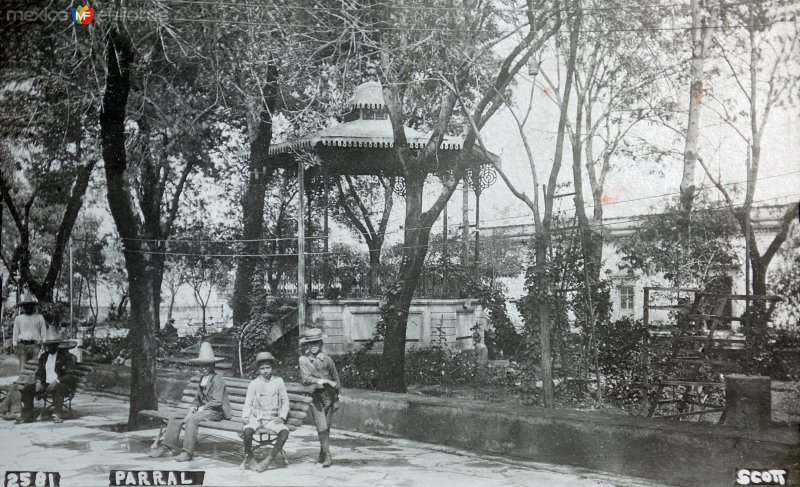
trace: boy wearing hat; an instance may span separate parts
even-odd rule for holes
[[[34,296],[29,291],[25,291],[21,301],[16,306],[20,308],[20,313],[14,320],[12,336],[12,344],[19,361],[21,371],[26,362],[37,357],[40,350],[40,343],[45,340],[47,331],[47,325],[44,318],[36,309],[38,302]]]
[[[275,358],[268,352],[259,352],[254,363],[259,375],[248,385],[242,412],[243,436],[245,457],[240,468],[246,469],[253,458],[252,447],[253,435],[257,429],[278,437],[270,454],[254,468],[260,473],[266,470],[282,449],[289,435],[289,430],[285,423],[288,418],[290,407],[289,400],[285,385],[282,379],[272,375]]]
[[[44,345],[47,350],[39,357],[37,369],[34,376],[35,380],[34,384],[28,384],[23,387],[21,394],[23,406],[21,416],[17,423],[29,423],[34,421],[34,413],[33,402],[35,397],[47,393],[51,394],[54,411],[52,418],[54,423],[62,423],[62,411],[64,398],[69,395],[76,385],[76,379],[73,373],[75,362],[72,355],[67,348],[58,346],[63,342],[54,329],[48,329],[44,341],[39,344]]]
[[[182,425],[185,425],[185,436],[182,450],[175,460],[182,462],[189,461],[193,458],[198,434],[199,424],[204,421],[218,421],[231,418],[231,408],[223,377],[215,373],[215,364],[225,359],[215,357],[210,343],[204,341],[201,345],[198,358],[188,361],[200,366],[203,374],[198,385],[198,389],[188,414],[180,413],[173,414],[170,418],[167,425],[164,440],[160,448],[150,453],[151,457],[161,457],[178,451],[177,445]]]
[[[330,429],[334,411],[338,409],[339,377],[333,360],[322,352],[323,339],[327,337],[320,328],[310,328],[305,331],[300,343],[304,348],[304,354],[299,359],[299,364],[303,385],[313,385],[315,389],[312,395],[311,415],[317,430],[320,444],[319,462],[325,467],[329,467],[333,464],[330,452]]]

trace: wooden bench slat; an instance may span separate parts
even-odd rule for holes
[[[216,421],[204,421],[199,424],[204,427],[212,429],[224,430],[228,431],[239,432],[242,430],[242,424],[240,418],[235,416],[228,420]],[[167,420],[175,413],[182,413],[186,410],[144,410],[139,412],[140,415],[156,419]],[[297,427],[302,426],[302,419],[290,418],[286,423],[290,431],[295,431]]]
[[[227,387],[236,387],[246,389],[253,379],[233,377],[224,375],[223,377]],[[293,388],[302,391],[310,391],[310,386],[306,386],[302,384],[294,382],[284,382],[288,390]],[[188,381],[192,384],[197,384],[200,380],[200,376],[196,375]]]
[[[204,421],[199,425],[207,428],[227,431],[240,432],[242,428],[241,415],[248,385],[250,380],[223,376],[231,405],[233,416],[230,420],[223,420],[218,422]],[[311,399],[310,395],[314,388],[295,383],[285,383],[290,401],[290,410],[286,424],[291,432],[303,424]],[[138,413],[144,416],[166,420],[173,414],[177,413],[186,414],[196,395],[200,377],[196,376],[191,378],[189,382],[182,392],[181,402],[177,407],[162,411],[145,410]]]
[[[288,393],[289,400],[294,402],[305,403],[309,403],[313,400],[310,396],[292,393]],[[231,391],[226,388],[226,392],[228,393],[229,400],[233,403],[243,403],[246,397],[246,394],[231,393]],[[193,398],[196,393],[196,388],[194,389],[187,388],[182,391],[183,396],[188,396]]]
[[[302,419],[306,417],[305,411],[306,407],[306,403],[292,402],[290,400],[290,417],[296,417]],[[232,401],[231,406],[232,411],[240,416],[243,409],[243,403],[233,403]],[[190,404],[194,396],[183,396],[181,399],[183,403]]]
[[[226,387],[229,392],[241,390],[241,394],[244,395],[251,380],[234,378],[224,376]],[[310,394],[314,390],[313,386],[306,386],[298,383],[284,382],[287,392],[292,393],[298,393],[302,395]],[[191,389],[196,390],[199,381],[199,377],[193,377],[186,389]]]

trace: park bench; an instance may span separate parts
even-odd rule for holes
[[[204,421],[200,423],[200,427],[215,430],[235,432],[241,435],[242,429],[241,416],[248,386],[251,380],[229,377],[224,377],[226,388],[232,411],[232,419],[217,421]],[[170,417],[176,413],[187,414],[197,393],[200,376],[192,378],[182,392],[181,402],[177,407],[160,410],[143,410],[138,413],[146,417],[161,420],[161,426],[151,448],[157,448],[166,425]],[[312,387],[286,382],[285,384],[289,398],[290,410],[286,424],[290,432],[295,431],[298,426],[302,425],[311,402]],[[273,445],[278,437],[262,430],[257,430],[254,435],[253,442],[253,449],[267,445]],[[285,452],[281,452],[287,462]]]
[[[73,374],[76,378],[76,386],[64,400],[63,408],[72,412],[72,401],[77,393],[83,391],[88,374],[92,371],[95,364],[88,362],[77,362],[73,369]],[[0,392],[3,398],[16,388],[21,392],[23,387],[28,384],[33,384],[36,370],[38,366],[38,360],[32,359],[25,364],[17,379],[11,384],[0,386]],[[48,392],[43,392],[35,397],[43,401],[43,405],[40,417],[47,411],[52,410],[52,397]]]

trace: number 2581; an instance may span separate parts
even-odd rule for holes
[[[59,487],[60,483],[60,474],[56,472],[15,472],[7,471],[5,477],[5,487]]]

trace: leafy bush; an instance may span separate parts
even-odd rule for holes
[[[761,375],[769,376],[774,380],[778,380],[793,381],[800,380],[800,334],[782,330],[777,332],[776,336],[768,341],[764,351],[756,360]]]
[[[243,330],[247,328],[242,338],[242,356],[243,364],[250,364],[257,353],[266,349],[276,355],[279,360],[278,351],[274,346],[264,346],[270,342],[270,333],[273,326],[287,314],[296,309],[296,300],[290,298],[272,297],[260,286],[256,286],[250,298],[250,319],[241,326],[232,328],[229,332],[239,337]],[[280,355],[290,354],[296,357],[296,351],[292,347],[295,341],[284,344],[293,350],[285,350]],[[235,367],[238,372],[238,362]]]
[[[636,382],[641,382],[642,366],[642,342],[647,331],[642,320],[632,320],[626,316],[618,320],[597,324],[596,333],[598,345],[598,361],[604,381],[604,397],[609,399],[614,403],[623,407],[636,405],[642,401],[644,397],[640,390],[635,387]]]
[[[122,353],[128,354],[130,349],[130,340],[128,336],[122,336],[118,337],[96,337],[84,339],[82,347],[90,356],[83,360],[99,363],[110,363]]]
[[[381,358],[380,354],[372,354],[361,351],[348,353],[334,358],[338,373],[343,387],[350,388],[370,390],[376,390],[378,382],[378,374]]]
[[[88,352],[89,356],[86,360],[98,363],[110,363],[119,356],[129,357],[131,348],[131,343],[129,335],[116,337],[94,337],[84,339],[82,348]],[[161,358],[175,355],[182,350],[198,342],[202,337],[202,333],[199,329],[194,335],[180,336],[179,337],[160,334],[156,335],[156,357]]]
[[[479,362],[474,351],[451,352],[446,348],[432,347],[430,348],[409,350],[406,354],[405,380],[408,385],[425,386],[503,386],[515,389],[522,394],[528,392],[528,387],[532,388],[535,381],[531,373],[512,360],[506,365],[495,365]],[[334,358],[343,387],[373,390],[377,388],[381,358],[381,355],[357,351]]]

